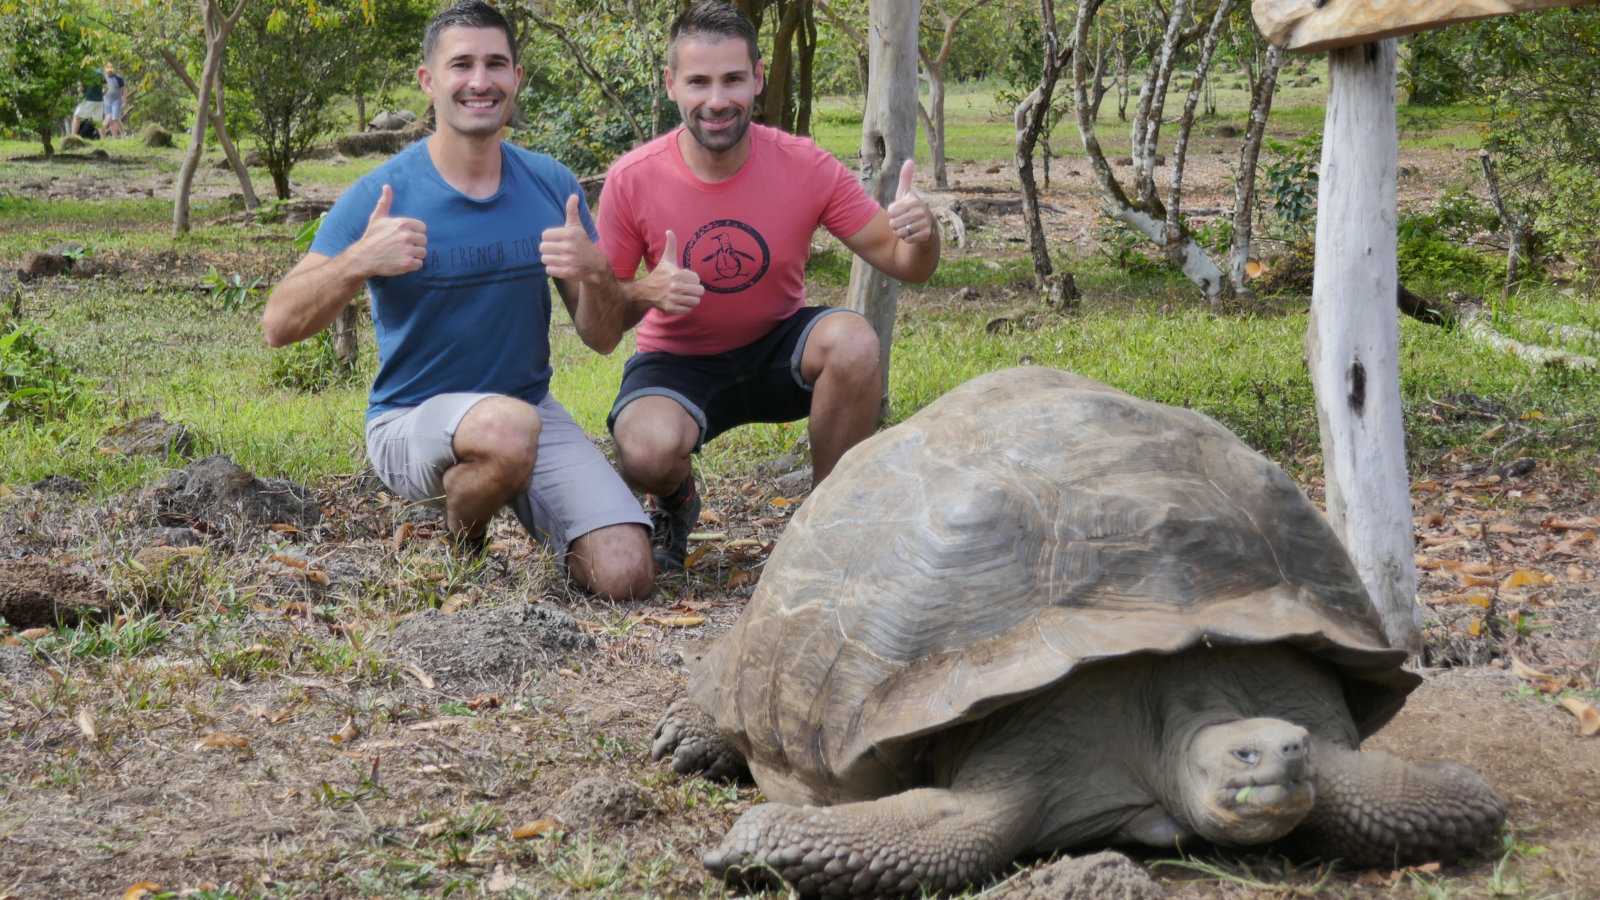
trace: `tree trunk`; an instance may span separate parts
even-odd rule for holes
[[[214,88],[215,92],[210,124],[240,185],[246,209],[253,210],[259,207],[260,202],[255,192],[246,166],[231,139],[225,123],[225,106],[223,100],[220,72]],[[192,93],[198,96],[198,87],[180,62],[170,50],[162,48],[159,52],[169,68],[182,80]]]
[[[356,108],[356,122],[354,131],[358,133],[366,130],[368,119],[366,111],[366,98],[364,93],[358,92],[354,96],[354,100]]]
[[[1247,267],[1253,242],[1256,173],[1266,125],[1275,93],[1275,83],[1284,58],[1284,50],[1273,45],[1269,50],[1259,79],[1254,78],[1247,128],[1240,150],[1238,173],[1235,184],[1236,194],[1232,220],[1232,237],[1228,260],[1228,274],[1237,292],[1247,297],[1252,293],[1247,286]]]
[[[224,17],[215,0],[200,0],[206,35],[206,51],[200,79],[198,83],[196,114],[188,148],[175,187],[173,230],[175,236],[188,233],[190,225],[190,194],[203,147],[208,119],[213,110],[211,94],[213,85],[217,84],[227,36],[242,14],[246,0],[236,0],[235,9]]]
[[[942,71],[927,69],[929,84],[927,130],[926,137],[932,163],[935,187],[941,190],[947,190],[949,185],[945,147],[945,87]]]
[[[1417,605],[1412,513],[1406,465],[1398,363],[1396,200],[1397,136],[1395,106],[1396,40],[1331,51],[1317,220],[1315,273],[1307,355],[1315,391],[1324,462],[1328,519],[1350,554],[1382,618],[1390,646],[1415,652],[1420,649],[1420,611]]]
[[[1508,244],[1506,277],[1504,282],[1502,296],[1508,297],[1521,278],[1521,262],[1525,257],[1531,261],[1532,243],[1526,223],[1521,215],[1510,210],[1503,201],[1498,178],[1488,149],[1480,149],[1480,160],[1490,199],[1504,226]]]
[[[921,0],[869,0],[869,83],[863,121],[862,154],[862,179],[881,206],[893,201],[903,163],[914,157],[916,133],[918,34]],[[847,306],[864,315],[873,326],[880,341],[880,369],[883,380],[881,415],[887,415],[889,365],[899,285],[858,257],[853,260]]]
[[[1178,122],[1178,131],[1172,151],[1171,183],[1167,207],[1166,233],[1162,248],[1169,262],[1183,266],[1186,274],[1190,274],[1191,256],[1204,260],[1204,272],[1189,275],[1202,289],[1208,301],[1215,305],[1219,299],[1233,297],[1234,285],[1211,259],[1187,234],[1181,218],[1181,207],[1184,169],[1188,144],[1201,94],[1209,79],[1210,67],[1224,26],[1232,6],[1232,0],[1221,0],[1203,41],[1194,77]]]
[[[817,47],[817,32],[814,12],[809,3],[804,9],[801,28],[799,32],[799,67],[795,113],[794,134],[809,136],[813,101],[815,52]]]
[[[1013,118],[1016,131],[1015,162],[1022,190],[1023,210],[1029,234],[1030,252],[1033,260],[1037,287],[1042,291],[1046,304],[1058,310],[1068,310],[1075,306],[1079,296],[1071,272],[1055,273],[1049,255],[1039,207],[1038,190],[1033,171],[1033,156],[1049,115],[1054,87],[1066,62],[1073,57],[1073,44],[1063,50],[1059,37],[1053,0],[1040,0],[1041,28],[1044,43],[1043,66],[1040,83],[1018,106]],[[1083,0],[1084,6],[1099,6],[1099,0]]]
[[[48,129],[41,129],[37,134],[41,141],[44,159],[48,160],[53,158],[54,150],[52,142],[52,132]]]
[[[358,359],[360,310],[358,303],[365,299],[365,291],[358,299],[346,305],[332,325],[332,337],[334,353],[340,364],[348,371],[354,371]]]

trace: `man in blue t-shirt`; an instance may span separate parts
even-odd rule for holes
[[[506,20],[487,3],[465,0],[435,15],[425,34],[419,84],[436,109],[437,131],[409,147],[349,188],[329,213],[308,253],[272,291],[262,318],[266,341],[276,347],[314,335],[329,324],[365,283],[370,290],[381,365],[369,397],[366,431],[368,455],[382,481],[407,499],[442,501],[451,535],[467,546],[481,545],[492,516],[508,503],[526,528],[564,556],[573,578],[594,592],[617,598],[640,598],[651,592],[654,575],[646,516],[632,493],[549,391],[549,278],[553,278],[581,338],[602,354],[613,350],[626,302],[602,252],[575,176],[557,161],[500,141],[521,76]]]

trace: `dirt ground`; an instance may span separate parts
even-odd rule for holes
[[[789,464],[775,463],[705,484],[706,511],[688,575],[665,577],[655,598],[636,606],[597,602],[570,588],[554,562],[502,516],[486,558],[465,561],[443,545],[438,519],[357,476],[312,486],[319,516],[293,524],[209,493],[181,510],[150,488],[94,503],[62,481],[0,488],[0,596],[39,605],[43,583],[58,603],[91,610],[112,601],[132,606],[107,629],[124,650],[93,653],[15,622],[0,640],[0,898],[52,898],[166,891],[189,896],[722,895],[697,860],[757,797],[756,789],[678,777],[647,758],[653,729],[698,654],[740,614],[784,525],[804,496]],[[1543,464],[1502,473],[1463,457],[1422,475],[1412,487],[1428,641],[1422,688],[1370,745],[1414,758],[1452,758],[1477,768],[1508,802],[1507,842],[1457,866],[1357,872],[1201,848],[1180,867],[1164,854],[1138,856],[1172,897],[1384,896],[1600,897],[1600,737],[1579,736],[1581,704],[1595,702],[1600,659],[1600,501]],[[1094,199],[1086,165],[1058,159],[1046,219],[1054,241],[1092,242]],[[52,178],[44,163],[36,176],[0,188],[35,197],[150,196],[169,187],[171,176],[142,171],[111,189],[99,174]],[[1438,150],[1403,158],[1402,204],[1430,196],[1472,164],[1467,151]],[[1192,206],[1226,206],[1230,157],[1201,143],[1190,169]],[[1008,175],[965,162],[952,166],[953,199],[1010,198]],[[1015,239],[1014,229],[976,229],[971,252]],[[226,196],[231,175],[205,168],[199,195]],[[146,615],[167,629],[145,648],[128,647]]]

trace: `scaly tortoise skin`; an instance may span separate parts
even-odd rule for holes
[[[1500,829],[1504,805],[1475,772],[1451,763],[1416,764],[1358,747],[1399,709],[1420,678],[1399,668],[1406,653],[1386,647],[1377,612],[1334,532],[1286,474],[1203,414],[1140,400],[1067,372],[1022,367],[977,378],[852,450],[796,513],[739,623],[716,643],[658,729],[653,756],[672,755],[674,769],[727,777],[746,763],[768,801],[743,815],[704,863],[718,875],[776,874],[806,894],[863,895],[957,888],[1003,870],[1016,856],[1109,841],[1166,846],[1192,838],[1241,847],[1287,839],[1304,853],[1376,866],[1455,857],[1477,848]]]

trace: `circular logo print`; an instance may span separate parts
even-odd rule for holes
[[[759,233],[752,227],[738,220],[720,219],[708,223],[697,230],[682,250],[681,268],[695,270],[706,290],[717,293],[735,293],[753,286],[767,273],[771,262],[769,248]]]

